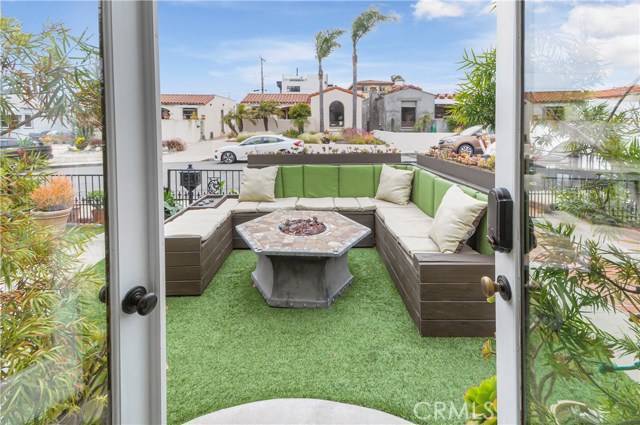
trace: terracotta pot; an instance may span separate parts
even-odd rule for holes
[[[33,218],[36,223],[41,226],[46,227],[50,227],[57,233],[63,233],[65,230],[67,221],[72,210],[72,208],[67,209],[54,211],[43,211],[33,210]]]

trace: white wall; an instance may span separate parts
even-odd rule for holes
[[[223,115],[235,108],[236,104],[234,100],[224,97],[216,96],[208,104],[190,105],[161,105],[162,108],[169,110],[172,118],[161,120],[162,126],[162,139],[166,140],[174,138],[178,138],[187,143],[197,143],[201,138],[201,131],[199,127],[201,124],[201,119],[193,120],[183,119],[182,108],[197,108],[200,119],[204,114],[205,118],[202,122],[204,125],[204,139],[208,140],[219,137],[231,130],[225,124],[224,129],[221,120],[221,114]]]
[[[324,93],[324,125],[325,131],[339,131],[345,128],[350,128],[352,125],[352,95],[340,90],[331,90]],[[329,107],[333,101],[340,101],[344,106],[344,122],[342,127],[329,127]],[[319,112],[320,114],[319,99],[319,95],[311,97],[311,106],[312,116],[310,117],[311,127],[314,131],[319,131],[320,127]],[[363,99],[358,96],[357,107],[357,128],[362,128],[362,105]]]

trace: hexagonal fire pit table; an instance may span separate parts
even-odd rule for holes
[[[258,256],[257,268],[252,274],[252,281],[270,306],[299,308],[328,307],[355,280],[348,267],[347,256],[348,250],[369,234],[372,230],[335,212],[319,211],[277,211],[236,226],[238,233]],[[284,233],[286,220],[309,219],[317,218],[316,230],[324,225],[324,230],[317,234],[308,236],[298,236]]]

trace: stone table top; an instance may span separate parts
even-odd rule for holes
[[[300,256],[332,256],[339,257],[364,238],[371,233],[370,229],[336,212],[324,211],[310,211],[285,210],[274,212],[236,226],[236,230],[255,253],[267,255]],[[307,219],[315,217],[326,225],[327,229],[320,234],[309,236],[297,236],[286,234],[279,229],[279,225],[288,219]]]

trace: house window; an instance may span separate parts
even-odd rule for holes
[[[198,112],[197,108],[182,108],[183,118],[184,119],[197,119],[198,117]]]
[[[300,86],[287,86],[287,92],[300,92]]]
[[[402,102],[401,107],[401,128],[410,128],[414,126],[416,119],[416,102],[410,102]]]
[[[344,105],[339,101],[335,101],[330,104],[329,109],[329,127],[344,127]]]
[[[33,123],[33,121],[29,121],[28,123],[24,125],[24,128],[27,129],[32,129],[34,128]],[[31,120],[32,116],[31,114],[25,114],[23,118],[23,121]]]
[[[12,115],[9,117],[3,115],[1,118],[0,127],[3,128],[8,128],[10,127],[14,129],[16,128],[18,123],[21,122],[21,117],[18,115]]]

